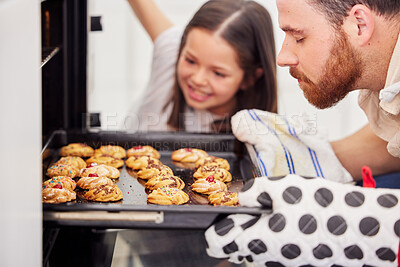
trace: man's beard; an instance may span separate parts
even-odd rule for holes
[[[345,97],[353,88],[356,82],[361,75],[362,71],[362,60],[359,54],[350,45],[344,32],[340,31],[339,30],[337,39],[330,52],[330,56],[327,61],[325,68],[321,71],[320,80],[316,83],[314,83],[310,80],[301,72],[294,68],[290,68],[290,73],[293,77],[302,81],[301,88],[305,96],[310,103],[316,107],[322,109],[328,108],[333,106]]]

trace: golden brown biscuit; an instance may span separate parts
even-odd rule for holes
[[[104,146],[102,146],[94,151],[94,156],[99,155],[107,155],[115,157],[113,158],[117,158],[121,159],[126,157],[126,153],[125,149],[120,146],[108,145]]]
[[[191,162],[193,163],[199,160],[201,158],[206,157],[209,155],[204,150],[192,148],[182,148],[172,152],[171,157],[171,159],[174,161],[185,162]]]
[[[151,190],[154,190],[158,188],[167,187],[182,189],[184,188],[185,184],[182,179],[176,176],[170,175],[158,175],[150,179],[145,183],[145,187]]]
[[[118,187],[117,185],[101,185],[98,187],[89,189],[84,195],[85,199],[93,201],[104,202],[108,202],[121,200],[123,197],[123,195],[121,191]]]
[[[137,176],[142,179],[149,179],[156,175],[165,174],[173,175],[173,171],[168,166],[161,164],[151,164],[144,168],[139,171],[138,170]]]
[[[86,162],[87,164],[96,163],[99,165],[103,164],[117,168],[119,168],[123,166],[124,165],[124,161],[121,159],[117,158],[107,155],[95,155],[97,156],[93,156],[86,160]]]
[[[238,200],[238,194],[234,192],[226,191],[221,191],[209,195],[208,199],[211,205],[216,205],[231,206],[235,206],[239,205]]]
[[[187,194],[181,190],[176,188],[164,187],[163,188],[159,188],[154,190],[148,195],[147,199],[149,203],[164,205],[180,205],[185,203],[189,201],[189,198]]]
[[[84,157],[88,157],[93,156],[94,152],[94,149],[91,147],[85,144],[81,143],[72,143],[65,146],[63,146],[60,150],[60,151],[59,155],[64,157],[65,156],[71,156]]]
[[[56,164],[58,165],[53,165],[47,169],[46,175],[50,177],[61,176],[67,176],[71,178],[73,178],[79,175],[79,169],[71,165],[61,164]]]
[[[56,176],[43,182],[42,187],[42,189],[49,188],[56,188],[61,189],[63,188],[72,191],[76,188],[76,182],[69,177],[67,176]]]
[[[214,178],[223,182],[228,182],[232,180],[232,175],[226,170],[217,166],[213,165],[204,165],[206,166],[202,166],[198,169],[196,171],[192,176],[196,179],[206,178],[210,176],[210,175],[214,177]]]
[[[87,165],[85,161],[80,157],[70,156],[66,156],[68,157],[63,157],[58,160],[55,164],[56,165],[62,164],[75,166],[77,168],[80,170],[84,168],[86,168]]]
[[[80,173],[80,177],[88,177],[91,175],[95,174],[99,177],[101,177],[103,176],[108,178],[115,179],[119,178],[120,174],[119,170],[117,168],[102,164],[104,165],[99,165],[91,167],[86,168],[81,170]]]
[[[83,189],[89,189],[101,186],[102,185],[112,185],[114,184],[111,179],[108,178],[103,176],[104,177],[100,177],[93,176],[89,177],[83,177],[78,180],[77,185],[79,187]]]
[[[64,188],[56,188],[48,187],[42,190],[42,202],[45,203],[62,203],[74,200],[76,199],[76,193],[73,191],[68,190]]]
[[[141,156],[135,157],[137,156],[131,156],[133,157],[129,157],[126,161],[126,166],[132,169],[138,170],[139,169],[143,169],[147,167],[148,165],[153,164],[161,165],[162,164],[158,159],[150,157],[151,156]]]
[[[144,145],[146,146],[135,146],[127,150],[127,157],[138,156],[147,156],[145,155],[158,159],[160,159],[160,153],[154,148],[150,146]]]
[[[227,170],[228,171],[230,170],[230,166],[227,160],[225,159],[213,156],[209,156],[199,159],[195,164],[195,168],[197,169],[202,166],[207,165],[215,165],[222,168]]]
[[[199,179],[194,182],[191,186],[192,190],[199,193],[206,194],[211,194],[219,191],[223,191],[227,190],[227,187],[225,183],[216,179],[212,176],[207,177],[209,178],[203,179]]]

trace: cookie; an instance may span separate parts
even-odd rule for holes
[[[71,165],[61,164],[56,164],[58,165],[53,165],[47,169],[46,175],[50,177],[63,176],[67,176],[71,178],[74,178],[79,175],[80,170],[77,168]]]
[[[184,162],[193,163],[199,160],[201,158],[206,157],[209,155],[204,150],[192,148],[182,148],[172,152],[171,157],[172,160],[175,161]]]
[[[170,175],[158,175],[150,179],[145,183],[145,187],[151,190],[154,190],[158,188],[167,187],[182,189],[184,188],[185,184],[182,179],[176,176]]]
[[[196,172],[192,176],[196,179],[206,178],[210,176],[213,176],[214,178],[223,182],[228,182],[232,180],[232,175],[226,170],[217,166],[213,165],[204,165],[206,166],[202,166],[196,170]]]
[[[118,187],[117,185],[101,185],[98,187],[89,189],[84,195],[85,199],[93,201],[104,202],[111,202],[120,200],[124,197],[121,191]]]
[[[142,179],[146,179],[146,180],[151,178],[154,176],[162,174],[166,174],[173,175],[173,171],[168,166],[161,164],[150,164],[150,165],[139,171],[138,170],[137,176]]]
[[[195,167],[197,169],[202,166],[209,165],[215,165],[222,168],[227,170],[228,171],[230,170],[230,166],[227,160],[225,159],[213,156],[209,156],[202,158],[197,161],[196,160]]]
[[[87,164],[96,163],[99,165],[103,164],[117,168],[119,168],[123,166],[124,165],[124,161],[121,159],[117,158],[107,155],[95,155],[97,156],[93,156],[86,160],[86,162]]]
[[[238,194],[234,192],[226,191],[221,191],[209,195],[208,199],[210,203],[211,204],[217,206],[215,205],[232,206],[237,206],[239,205],[238,198]]]
[[[73,191],[68,190],[64,188],[60,188],[48,187],[42,190],[42,202],[45,203],[62,203],[74,200],[76,199],[76,193]]]
[[[180,205],[185,203],[189,201],[189,198],[187,194],[181,190],[176,188],[164,187],[152,191],[148,196],[147,199],[149,203],[157,204],[162,205]]]
[[[150,146],[146,145],[144,146],[135,146],[127,150],[127,157],[138,156],[149,156],[153,158],[160,159],[160,153],[154,148]]]
[[[68,157],[63,157],[58,160],[55,164],[56,165],[62,164],[75,166],[76,168],[80,170],[84,168],[86,168],[87,164],[86,163],[81,157],[71,156],[66,156]]]
[[[61,189],[63,188],[72,191],[76,188],[76,182],[69,177],[67,176],[56,176],[43,182],[42,187],[42,189],[49,188],[56,188]]]
[[[116,168],[111,166],[105,165],[95,165],[97,166],[89,167],[85,168],[80,171],[80,177],[87,177],[91,175],[95,174],[99,177],[105,177],[113,179],[115,179],[119,178],[120,174],[119,170]]]
[[[94,175],[87,177],[83,177],[79,179],[76,185],[81,188],[84,189],[90,189],[101,186],[102,185],[112,185],[114,184],[111,179],[108,178],[103,176],[104,177],[92,176]]]
[[[227,187],[225,183],[216,179],[212,176],[210,176],[205,179],[199,179],[197,180],[191,185],[192,191],[199,193],[206,194],[211,194],[219,191],[223,191],[227,190]]]
[[[87,157],[93,156],[94,154],[94,149],[91,147],[85,144],[81,143],[72,143],[65,146],[63,146],[60,150],[59,155],[63,157],[68,156]]]
[[[126,166],[132,169],[138,170],[139,169],[143,169],[147,167],[148,165],[153,164],[161,165],[162,164],[158,159],[150,157],[151,156],[141,156],[135,157],[137,156],[132,156],[127,159],[125,163],[126,163]]]
[[[94,151],[94,156],[99,155],[107,155],[112,156],[112,157],[121,159],[126,157],[126,153],[125,149],[120,146],[108,145],[104,146],[102,146]]]

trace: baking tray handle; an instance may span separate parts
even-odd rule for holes
[[[105,221],[113,221],[136,222],[153,222],[159,224],[164,223],[164,213],[161,211],[154,211],[150,212],[146,211],[122,211],[118,212],[96,211],[79,211],[75,212],[47,212],[43,214],[43,220],[48,221],[62,220],[81,221],[96,221],[100,220]]]

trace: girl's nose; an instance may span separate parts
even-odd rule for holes
[[[297,55],[296,55],[291,47],[286,40],[285,40],[277,57],[277,64],[282,67],[293,67],[297,66],[299,62],[298,59]]]
[[[193,82],[197,85],[205,85],[207,82],[207,77],[206,70],[203,68],[198,68],[194,73],[192,77]]]

